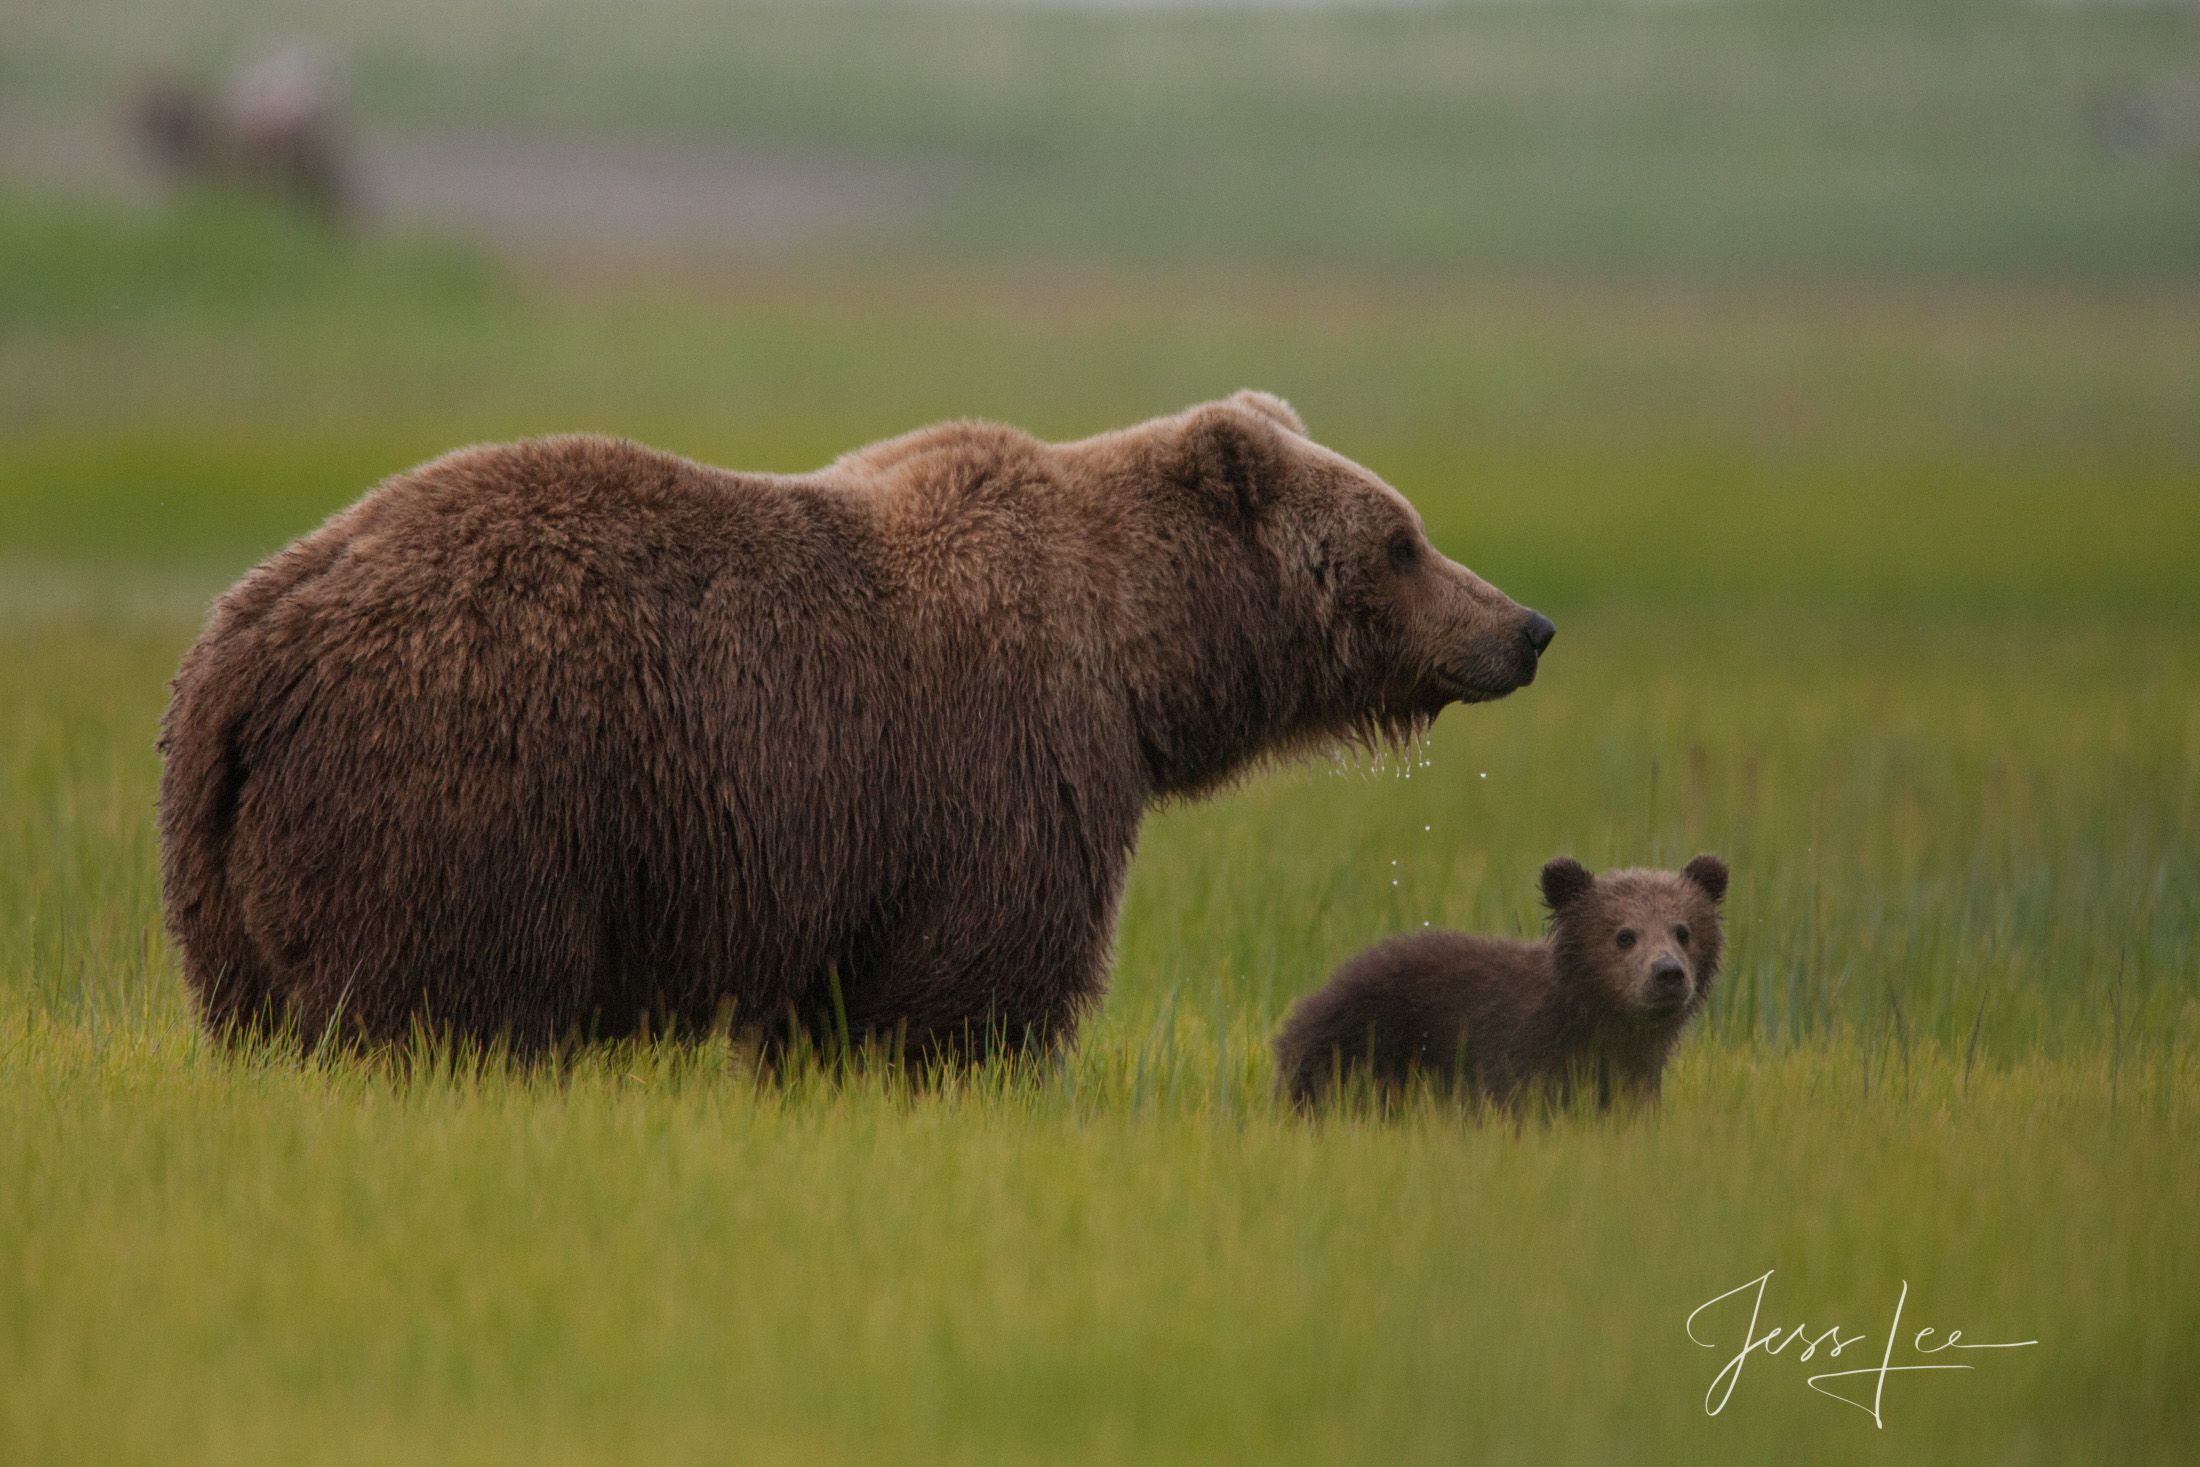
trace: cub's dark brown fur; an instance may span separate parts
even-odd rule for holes
[[[1552,627],[1429,546],[1411,505],[1372,474],[1312,442],[1280,399],[1246,392],[1125,430],[1059,445],[988,423],[950,423],[869,447],[806,477],[729,473],[624,442],[579,436],[463,450],[392,480],[244,577],[220,602],[181,668],[162,730],[161,828],[165,906],[205,1019],[219,1031],[293,1020],[304,1035],[390,1041],[414,1026],[532,1048],[567,1037],[708,1026],[730,1006],[738,1021],[831,1023],[836,983],[851,1032],[902,1037],[932,1052],[990,1034],[1052,1044],[1102,992],[1125,869],[1147,806],[1214,788],[1255,759],[1409,731],[1450,703],[1499,697],[1530,681]]]
[[[1702,854],[1680,872],[1628,868],[1596,878],[1570,858],[1554,859],[1542,871],[1541,887],[1550,912],[1550,933],[1540,942],[1520,942],[1446,931],[1417,934],[1381,943],[1344,963],[1326,986],[1296,1006],[1275,1044],[1284,1088],[1300,1104],[1314,1103],[1337,1078],[1363,1071],[1380,1086],[1395,1089],[1424,1074],[1440,1086],[1462,1085],[1501,1102],[1532,1089],[1563,1097],[1577,1080],[1594,1082],[1601,1104],[1627,1093],[1655,1097],[1669,1052],[1708,996],[1724,951],[1719,908],[1728,883],[1728,870],[1717,857]]]

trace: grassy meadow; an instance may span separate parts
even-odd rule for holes
[[[2150,86],[2200,51],[2188,18],[2124,7],[1712,7],[1527,6],[1242,17],[1017,11],[996,53],[854,6],[807,32],[784,14],[675,65],[673,0],[618,33],[601,78],[539,92],[485,68],[474,31],[417,55],[381,10],[339,4],[367,109],[534,127],[664,124],[991,160],[984,185],[892,247],[746,261],[495,259],[451,238],[340,234],[231,198],[142,209],[0,187],[0,1463],[1210,1462],[2175,1462],[2200,1442],[2200,1171],[2200,265],[2188,159],[2104,174],[2048,136],[2103,78]],[[1147,822],[1122,920],[1112,993],[1059,1067],[989,1066],[925,1089],[878,1065],[764,1080],[724,1042],[609,1047],[531,1072],[424,1052],[406,1064],[226,1053],[200,1035],[161,928],[152,809],[164,689],[212,594],[379,478],[457,444],[560,429],[612,431],[735,467],[793,471],[936,417],[985,415],[1068,438],[1249,385],[1267,387],[1417,503],[1438,545],[1560,624],[1537,684],[1499,705],[1448,711],[1412,758],[1277,768]],[[1368,941],[1425,924],[1530,932],[1543,860],[1675,864],[1704,849],[1730,860],[1729,967],[1652,1114],[1480,1120],[1437,1099],[1302,1118],[1276,1105],[1267,1040],[1292,1002]],[[210,55],[248,2],[127,26],[73,28],[37,2],[0,19],[0,76],[50,86],[119,74],[163,38]],[[1662,181],[1654,219],[1603,188],[1519,205],[1505,229],[1407,206],[1455,155],[1478,180],[1539,178],[1570,147]],[[1713,1415],[1751,1315],[1744,1287],[1771,1270],[1756,1331],[1839,1328],[1843,1354],[1753,1353]],[[1986,1344],[1961,1371],[1872,1377],[1821,1375],[1927,1362],[1925,1328]],[[1573,128],[1528,138],[1511,92],[1455,85],[1480,57]],[[1757,185],[1790,165],[1833,183],[1827,216],[1788,214]],[[1365,206],[1293,237],[1271,212],[1292,187]],[[1183,134],[1238,147],[1245,187],[1209,193]],[[574,64],[576,0],[540,26],[541,76]],[[1228,78],[1206,111],[1169,113],[1171,66]],[[1792,83],[1795,115],[1720,156],[1699,135],[1774,115]],[[1483,151],[1394,145],[1479,116]],[[1335,146],[1306,174],[1275,171],[1277,148],[1319,133]],[[1028,171],[1087,212],[1057,215],[1009,192]],[[869,105],[817,103],[821,76]]]

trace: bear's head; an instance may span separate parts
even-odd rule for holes
[[[1413,505],[1373,473],[1311,440],[1290,405],[1265,393],[1243,391],[1178,415],[1171,478],[1206,502],[1240,540],[1258,550],[1268,611],[1305,659],[1307,733],[1410,734],[1450,703],[1495,700],[1531,682],[1555,628],[1549,619],[1518,604],[1431,545]]]
[[[1161,797],[1191,796],[1226,781],[1253,761],[1353,743],[1377,748],[1410,742],[1447,704],[1497,699],[1532,681],[1555,627],[1433,549],[1412,506],[1376,475],[1312,441],[1291,406],[1268,394],[1242,391],[1226,399],[1052,449],[1074,465],[1080,508],[1106,577],[1117,636],[1115,670],[1127,690],[1140,748]]]
[[[1717,856],[1699,855],[1678,872],[1632,868],[1595,876],[1572,858],[1554,858],[1541,871],[1541,889],[1550,913],[1550,932],[1559,980],[1584,1008],[1676,1031],[1704,1004],[1724,953],[1720,908],[1728,883],[1728,869]]]

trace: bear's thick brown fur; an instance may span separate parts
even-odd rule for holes
[[[1143,812],[1156,800],[1208,791],[1259,757],[1400,735],[1454,702],[1498,698],[1531,680],[1551,625],[1430,548],[1411,505],[1372,474],[1312,442],[1280,399],[1243,393],[1128,429],[1055,445],[1000,425],[954,422],[874,445],[804,477],[731,473],[620,441],[583,436],[465,449],[395,478],[257,568],[221,599],[181,668],[161,732],[160,822],[166,910],[205,1020],[220,1033],[278,1025],[374,1043],[428,1030],[528,1049],[582,1036],[781,1021],[901,1038],[926,1050],[1059,1041],[1103,990],[1118,900]]]
[[[1600,1105],[1624,1095],[1655,1099],[1666,1059],[1708,996],[1724,953],[1720,907],[1729,879],[1719,858],[1701,854],[1679,872],[1630,868],[1595,877],[1571,858],[1555,858],[1542,871],[1541,886],[1551,916],[1544,940],[1523,942],[1445,931],[1393,938],[1346,961],[1325,987],[1298,1003],[1275,1042],[1282,1087],[1300,1105],[1314,1104],[1338,1081],[1363,1075],[1393,1094],[1423,1075],[1441,1090],[1457,1086],[1503,1103],[1534,1093],[1563,1101],[1578,1084],[1594,1084]]]

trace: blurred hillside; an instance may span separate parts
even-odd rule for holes
[[[14,0],[0,14],[0,167],[17,179],[124,185],[112,111],[135,79],[155,72],[216,80],[267,47],[302,43],[333,59],[344,79],[369,201],[387,220],[455,226],[524,247],[782,254],[845,246],[928,254],[1420,269],[1483,266],[1704,275],[2161,277],[2200,267],[2200,8],[1925,0],[1913,3],[1523,4],[1315,8],[897,4],[714,4],[701,0],[398,0],[198,0]]]
[[[217,585],[385,475],[458,443],[586,428],[745,468],[797,470],[922,422],[970,414],[1071,438],[1255,383],[1294,399],[1320,438],[1381,471],[1419,504],[1439,542],[1538,605],[1871,605],[2192,612],[2200,436],[2200,8],[2132,5],[1774,3],[1183,8],[462,0],[436,4],[16,0],[0,9],[0,567],[176,566]],[[363,228],[204,189],[165,195],[129,148],[123,109],[148,76],[214,89],[284,48],[328,60]]]

